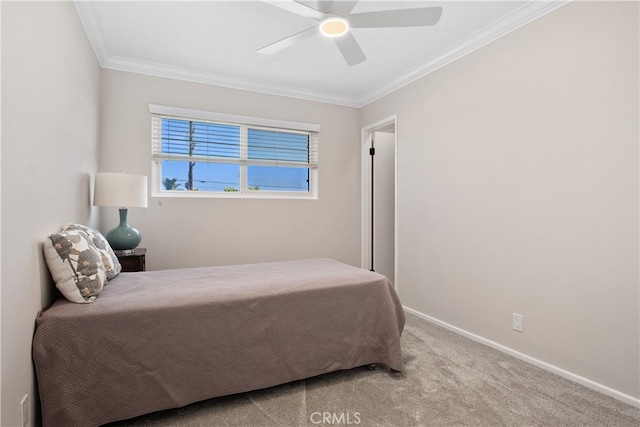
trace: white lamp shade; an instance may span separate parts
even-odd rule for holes
[[[104,173],[97,173],[95,178],[94,199],[93,206],[132,207],[148,207],[147,194],[147,176],[121,173]]]

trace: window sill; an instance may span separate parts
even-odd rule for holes
[[[261,199],[280,200],[284,199],[291,200],[317,200],[318,198],[317,194],[305,193],[301,194],[297,193],[279,192],[261,192],[257,191],[244,193],[236,192],[218,192],[196,191],[162,191],[160,192],[153,192],[151,196],[154,198],[201,198],[224,199]]]

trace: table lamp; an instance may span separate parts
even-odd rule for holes
[[[96,172],[93,206],[110,206],[119,208],[119,225],[108,232],[105,236],[113,250],[121,254],[132,253],[141,241],[142,237],[139,231],[127,224],[127,207],[147,207],[147,176],[118,173]]]

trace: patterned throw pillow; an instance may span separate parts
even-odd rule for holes
[[[58,289],[70,301],[78,303],[89,303],[95,301],[107,280],[103,260],[103,256],[85,231],[74,227],[68,227],[60,232],[48,236],[44,244],[44,253],[47,264]]]
[[[69,224],[66,228],[66,230],[77,230],[86,233],[87,237],[100,252],[105,271],[107,276],[107,280],[110,280],[117,276],[121,271],[121,265],[117,257],[105,237],[98,231],[87,226],[76,224]]]

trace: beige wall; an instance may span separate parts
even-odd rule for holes
[[[402,300],[411,308],[438,319],[636,398],[640,397],[640,338],[638,224],[639,126],[638,85],[639,41],[638,2],[576,2],[540,19],[362,109],[362,126],[398,113],[399,287]],[[511,317],[513,312],[524,315],[524,334],[511,330]]]
[[[319,200],[195,199],[151,198],[147,209],[129,209],[129,224],[140,230],[143,236],[141,246],[147,248],[147,267],[152,270],[183,267],[231,264],[319,257],[330,257],[357,266],[360,260],[359,113],[357,109],[270,95],[122,72],[105,70],[103,74],[103,92],[100,158],[100,170],[108,172],[122,171],[150,175],[150,118],[148,107],[149,103],[226,113],[320,124],[319,159]],[[101,228],[103,232],[117,225],[117,208],[103,210]]]
[[[100,85],[100,69],[71,2],[2,2],[2,138],[1,191],[2,197],[1,226],[2,246],[1,293],[2,341],[1,350],[2,426],[20,426],[19,402],[25,394],[29,394],[31,412],[29,425],[33,425],[36,404],[31,356],[31,341],[37,312],[51,301],[53,289],[42,252],[42,243],[47,236],[69,222],[97,225],[97,216],[90,206],[90,183],[97,168],[97,153]]]

